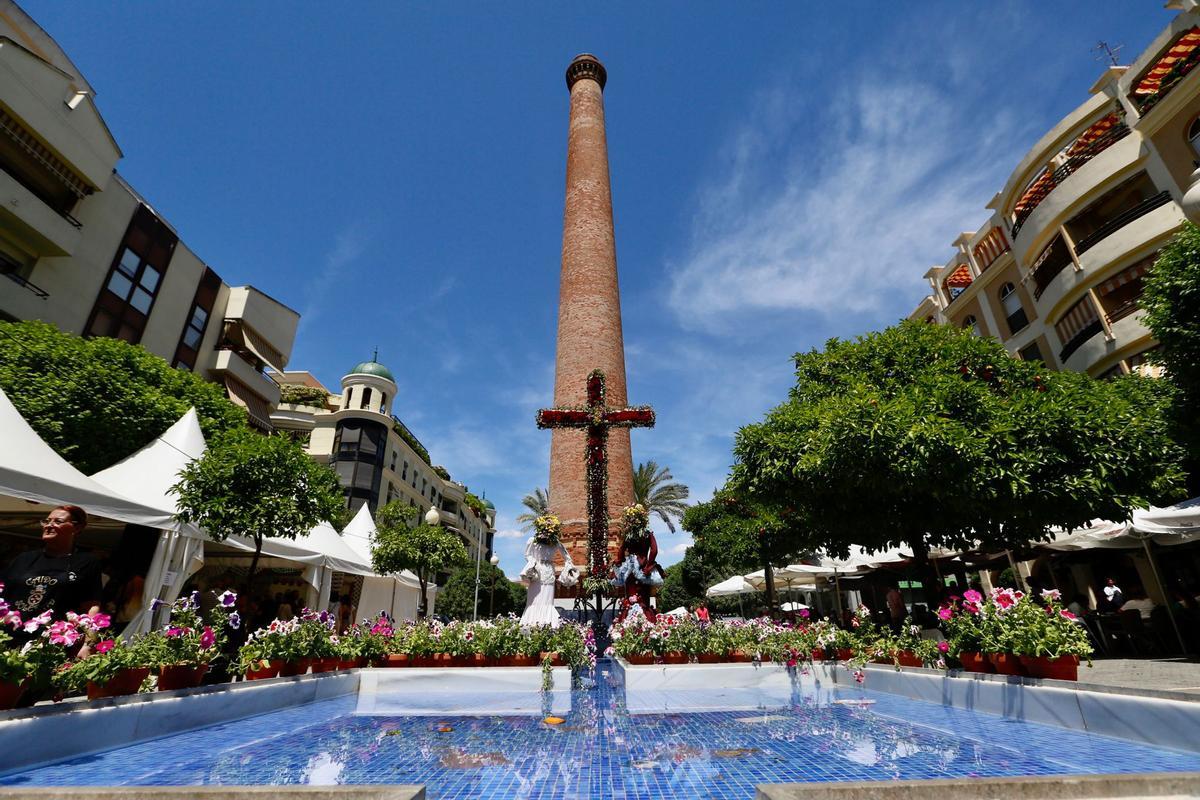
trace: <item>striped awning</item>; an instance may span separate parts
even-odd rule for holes
[[[1117,112],[1112,112],[1091,125],[1068,149],[1066,153],[1068,157],[1076,154],[1084,149],[1094,141],[1102,136],[1122,122]]]
[[[0,130],[65,185],[69,191],[81,199],[93,191],[91,186],[37,139],[16,119],[0,107]]]
[[[1054,325],[1061,341],[1066,343],[1072,340],[1077,333],[1100,318],[1094,304],[1089,297],[1084,297],[1067,311],[1061,319]]]
[[[1162,80],[1177,62],[1189,56],[1200,44],[1200,27],[1194,27],[1181,36],[1155,64],[1146,72],[1133,91],[1134,95],[1152,95],[1159,91]]]
[[[1015,205],[1015,212],[1031,210],[1037,206],[1050,192],[1054,187],[1053,171],[1046,167],[1042,172],[1029,186]]]
[[[1001,228],[997,226],[992,228],[984,239],[980,241],[974,250],[976,261],[981,271],[986,269],[1004,252],[1010,249]]]
[[[945,279],[944,284],[947,288],[965,288],[971,285],[973,279],[967,264],[961,264]]]
[[[286,362],[282,354],[275,348],[260,334],[248,325],[242,323],[240,327],[244,337],[246,345],[263,361],[275,369],[282,371],[286,366]]]
[[[1100,295],[1106,295],[1123,286],[1141,278],[1151,269],[1157,257],[1157,252],[1129,267],[1101,284],[1097,290]]]
[[[256,394],[245,384],[230,376],[225,376],[225,386],[230,400],[246,409],[252,425],[267,431],[271,431],[273,427],[270,421],[271,408],[268,402]]]

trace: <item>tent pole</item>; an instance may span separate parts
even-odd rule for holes
[[[1019,589],[1023,591],[1029,591],[1023,577],[1020,573],[1014,558],[1010,549],[1006,549],[1005,551],[1010,567],[1012,570]]]
[[[1153,576],[1163,597],[1169,619],[1181,649],[1181,653],[1187,653],[1187,648],[1177,623],[1171,604],[1171,598],[1159,572],[1156,560],[1150,546],[1149,537],[1144,537],[1142,542]]]
[[[834,574],[834,585],[837,614],[837,622],[840,626],[843,618],[843,608],[840,593],[840,584],[838,571],[835,567]]]

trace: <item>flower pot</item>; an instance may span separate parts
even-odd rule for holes
[[[136,693],[150,672],[149,666],[141,668],[124,668],[106,683],[101,685],[89,681],[87,685],[87,695],[89,700],[107,697],[113,697],[131,695]]]
[[[995,669],[996,673],[1004,675],[1020,676],[1026,674],[1017,656],[1007,653],[988,653],[987,657]]]
[[[367,664],[367,659],[363,655],[353,659],[354,668],[364,668]]]
[[[333,671],[338,669],[339,660],[335,657],[328,657],[326,658],[314,659],[312,663],[312,671],[314,674]]]
[[[8,682],[0,682],[0,710],[8,710],[14,708],[19,701],[26,687],[27,679],[18,683]]]
[[[1020,663],[1031,677],[1071,681],[1077,681],[1079,658],[1075,656],[1063,656],[1056,658],[1025,656],[1019,656]]]
[[[284,661],[282,665],[279,673],[281,677],[288,677],[304,675],[310,667],[312,662],[312,658],[302,658],[298,659]]]
[[[852,648],[838,648],[836,651],[836,656],[839,661],[850,661],[853,657],[854,653]]]
[[[510,655],[506,655],[495,658],[495,666],[506,667],[514,666],[514,657]]]
[[[487,667],[493,665],[493,659],[482,653],[476,653],[469,657],[469,665],[473,667]]]
[[[385,667],[398,668],[407,667],[411,665],[411,659],[409,654],[389,654],[386,658]]]
[[[826,651],[822,648],[816,648],[811,651],[811,661],[816,662],[824,661],[826,657]]]
[[[990,674],[995,672],[995,669],[986,655],[976,652],[963,651],[958,654],[959,661],[961,661],[965,670],[970,672],[985,673]]]
[[[340,657],[337,661],[337,670],[343,670],[352,669],[358,667],[358,660],[355,658],[342,659]]]
[[[520,654],[512,656],[513,662],[513,666],[524,667],[528,667],[535,666],[537,660],[531,655]]]
[[[625,656],[625,660],[632,665],[647,665],[652,664],[654,660],[654,656],[650,654],[633,654]]]
[[[752,654],[750,654],[740,650],[735,650],[728,654],[728,661],[735,663],[748,663],[752,661]]]
[[[202,680],[208,669],[208,664],[194,665],[173,665],[161,667],[158,682],[158,691],[165,691],[197,687],[201,684]]]
[[[284,663],[281,659],[271,659],[267,667],[247,670],[245,674],[246,680],[259,680],[273,678],[278,676]]]
[[[440,665],[433,655],[420,655],[422,656],[412,655],[411,660],[412,666],[427,668],[438,666]]]
[[[924,662],[921,658],[910,651],[902,651],[895,652],[893,663],[897,663],[901,666],[912,667],[922,667]]]
[[[671,651],[663,654],[663,662],[667,664],[684,664],[688,663],[688,656],[686,653],[678,651]]]
[[[708,664],[720,663],[723,659],[723,654],[707,652],[697,654],[697,663]]]
[[[452,655],[449,659],[449,666],[456,667],[465,667],[473,665],[473,655]]]
[[[540,655],[539,663],[544,662],[548,657],[552,667],[561,667],[566,665],[565,660],[561,654],[557,652],[551,652],[543,651]]]

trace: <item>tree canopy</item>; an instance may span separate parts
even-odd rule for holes
[[[479,566],[479,616],[483,618],[515,612],[520,613],[524,607],[526,591],[523,586],[508,579],[501,569],[485,560]],[[476,569],[473,563],[454,571],[438,593],[436,607],[438,612],[454,619],[472,620],[474,610]],[[494,584],[494,602],[491,594]]]
[[[1152,270],[1144,277],[1144,292],[1139,302],[1144,310],[1144,322],[1161,345],[1153,354],[1153,359],[1164,367],[1169,381],[1178,389],[1175,418],[1177,438],[1189,449],[1192,491],[1200,491],[1200,394],[1200,228],[1189,222],[1162,248]]]
[[[244,428],[223,432],[210,441],[204,456],[186,465],[173,489],[178,496],[179,519],[199,526],[216,542],[235,535],[253,537],[256,547],[248,581],[252,581],[263,542],[266,537],[294,539],[308,534],[315,525],[336,516],[344,507],[344,497],[336,475],[331,469],[314,461],[287,437],[280,435],[264,436]]]
[[[831,339],[823,350],[795,355],[796,383],[788,400],[768,413],[765,421],[742,428],[736,436],[732,486],[795,512],[802,541],[844,556],[853,542],[873,550],[908,544],[920,553],[929,546],[971,547],[977,542],[999,548],[1045,537],[1050,527],[1076,528],[1095,518],[1128,519],[1134,508],[1177,499],[1181,485],[1180,450],[1170,439],[1165,414],[1170,391],[1162,382],[1133,375],[1102,382],[1079,373],[1049,371],[1040,363],[1013,359],[997,341],[947,326],[910,321],[851,341]]]
[[[134,453],[175,423],[191,406],[196,408],[205,437],[211,439],[222,432],[246,427],[246,413],[227,399],[222,388],[184,370],[173,369],[166,361],[138,346],[116,339],[102,337],[86,339],[62,332],[48,323],[29,321],[12,323],[0,321],[0,387],[33,428],[52,448],[85,474],[95,473]]]
[[[408,570],[415,574],[420,584],[419,617],[424,618],[428,612],[427,596],[429,583],[440,572],[464,565],[468,562],[467,550],[459,537],[447,529],[423,523],[411,525],[413,509],[397,500],[384,505],[376,513],[376,528],[372,546],[372,565],[379,574],[393,574]]]

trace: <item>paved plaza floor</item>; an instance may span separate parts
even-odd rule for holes
[[[1176,657],[1153,659],[1097,659],[1091,669],[1081,665],[1078,679],[1082,683],[1137,689],[1182,692],[1194,695],[1200,701],[1200,659]]]

